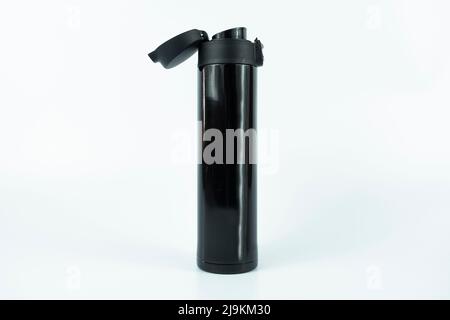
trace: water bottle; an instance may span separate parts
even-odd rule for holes
[[[183,33],[165,42],[149,55],[153,62],[159,62],[166,68],[172,68],[186,60],[198,50],[198,112],[200,144],[198,170],[198,222],[197,265],[204,271],[223,274],[230,274],[247,272],[256,268],[258,259],[257,246],[257,175],[256,152],[256,102],[257,68],[263,64],[262,44],[259,40],[249,41],[246,36],[246,28],[239,27],[216,33],[210,41],[205,31],[194,29]]]

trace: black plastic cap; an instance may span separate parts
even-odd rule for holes
[[[160,45],[157,49],[150,53],[148,55],[153,62],[160,62],[165,69],[173,68],[187,59],[196,52],[201,42],[209,40],[206,32],[201,30],[193,29],[174,37]]]
[[[253,42],[247,40],[245,26],[225,30],[214,35],[211,41],[209,41],[207,33],[201,30],[195,29],[185,32],[165,42],[152,52],[148,54],[153,62],[159,62],[167,69],[175,67],[193,55],[199,49],[198,67],[201,68],[206,65],[213,64],[244,64],[258,67],[263,65],[263,44],[257,39]]]

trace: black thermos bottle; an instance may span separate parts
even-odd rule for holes
[[[210,41],[206,32],[194,29],[181,34],[165,42],[149,55],[154,62],[159,62],[166,68],[174,67],[188,58],[198,50],[198,118],[201,127],[200,138],[200,157],[198,166],[198,231],[197,264],[204,271],[227,274],[247,272],[257,267],[257,176],[255,156],[256,152],[256,103],[257,67],[263,65],[262,44],[257,38],[253,43],[246,39],[246,29],[241,27],[228,30],[215,34]]]

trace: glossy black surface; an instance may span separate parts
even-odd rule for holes
[[[250,164],[247,156],[245,164],[207,164],[202,161],[198,168],[198,264],[203,270],[220,273],[236,273],[249,271],[257,266],[256,201],[257,187],[256,164]],[[199,71],[199,119],[202,123],[202,135],[205,130],[212,128],[218,129],[223,133],[225,147],[225,129],[243,129],[256,128],[256,68],[250,65],[236,64],[213,64],[206,66]],[[246,140],[244,147],[248,156],[250,141]],[[202,150],[211,142],[201,141]],[[224,150],[224,160],[227,155]]]
[[[223,31],[216,34],[211,38],[214,39],[225,39],[223,38],[232,39],[245,39],[247,38],[246,34],[246,28],[244,27],[236,27],[238,28],[234,28]]]

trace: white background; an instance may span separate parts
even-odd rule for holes
[[[9,1],[0,3],[0,298],[213,298],[340,298],[450,298],[450,124],[450,3],[446,1],[383,1],[379,0],[327,1],[75,1]],[[195,56],[175,69],[166,70],[150,61],[146,54],[168,38],[194,27],[208,31],[210,35],[235,26],[247,26],[249,39],[260,38],[265,46],[265,65],[259,69],[258,126],[269,138],[261,138],[258,204],[260,265],[254,273],[227,276],[199,272],[195,264],[196,232],[196,164],[189,158],[195,147],[197,77]]]

